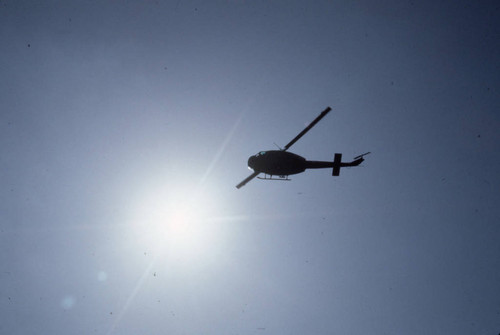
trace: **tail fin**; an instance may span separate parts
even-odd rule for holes
[[[332,176],[339,176],[340,172],[342,155],[341,153],[336,153],[334,157],[333,167]]]

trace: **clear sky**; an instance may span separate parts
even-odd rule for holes
[[[499,104],[500,15],[497,1],[28,1],[0,0],[0,334],[496,334],[500,333],[500,123]],[[347,160],[366,151],[372,152],[359,168],[342,169],[340,177],[332,177],[330,169],[306,171],[285,182],[254,180],[238,191],[234,186],[251,173],[246,166],[248,155],[285,145],[329,105],[333,110],[290,150],[311,160],[332,160],[337,151]]]

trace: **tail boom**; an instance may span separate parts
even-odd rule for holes
[[[353,161],[349,162],[342,162],[342,153],[336,153],[334,157],[334,162],[320,161],[306,161],[306,169],[332,168],[332,176],[339,176],[341,167],[351,167],[360,165],[364,160],[365,155],[369,154],[369,152],[362,155],[355,157]]]

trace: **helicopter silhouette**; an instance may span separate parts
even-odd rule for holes
[[[328,106],[324,111],[282,149],[278,150],[261,151],[255,155],[248,158],[248,167],[254,171],[253,173],[237,185],[236,188],[240,188],[256,177],[261,173],[264,173],[264,177],[258,177],[259,179],[270,180],[284,180],[289,181],[288,176],[304,172],[307,169],[332,168],[332,176],[339,176],[341,167],[348,167],[357,166],[364,161],[364,156],[369,154],[370,152],[354,157],[352,162],[342,162],[342,153],[335,153],[333,162],[329,161],[310,161],[296,154],[286,151],[303,136],[327,114],[332,110]]]

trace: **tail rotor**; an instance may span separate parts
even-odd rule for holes
[[[358,158],[362,158],[367,155],[371,153],[372,152],[366,152],[366,153],[359,155],[353,158],[355,160],[360,159]]]
[[[339,176],[341,167],[348,167],[357,166],[363,162],[364,160],[364,156],[365,156],[371,153],[369,152],[364,153],[364,154],[356,156],[352,162],[342,162],[342,154],[340,153],[336,153],[334,157],[332,176]]]

